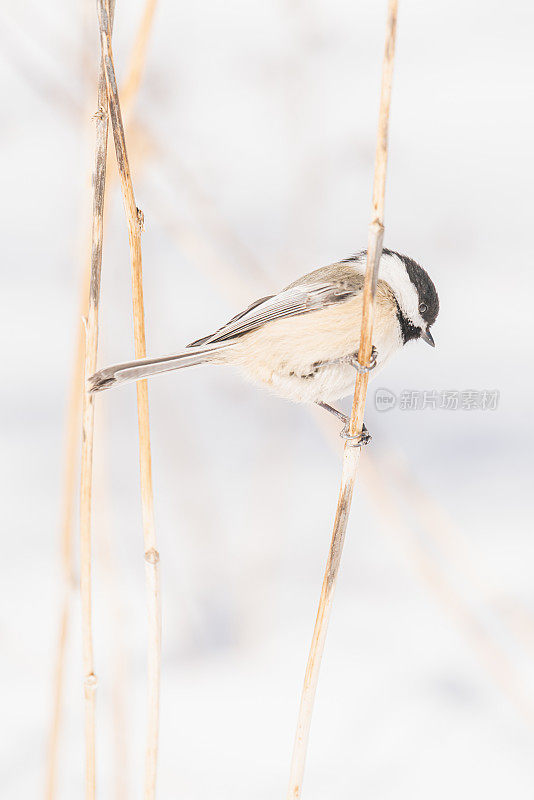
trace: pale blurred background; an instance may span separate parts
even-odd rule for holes
[[[365,453],[354,503],[317,697],[304,788],[305,800],[533,797],[534,771],[534,540],[532,536],[532,273],[533,7],[524,0],[504,4],[461,0],[440,4],[404,0],[400,5],[386,204],[386,246],[411,255],[430,271],[442,299],[434,352],[420,343],[407,347],[370,388],[366,422],[375,439]],[[385,1],[228,2],[158,4],[141,87],[126,130],[137,203],[145,214],[144,279],[148,354],[164,354],[216,328],[250,301],[315,268],[366,247],[385,19]],[[299,698],[338,492],[340,451],[337,423],[249,387],[229,370],[199,369],[161,377],[150,384],[155,504],[163,599],[163,659],[159,797],[181,800],[268,800],[284,798]],[[4,800],[43,797],[61,595],[60,543],[65,415],[80,313],[80,287],[88,250],[98,44],[93,3],[2,3],[0,45],[1,116],[3,389],[1,395],[4,565],[0,585],[2,670],[0,792]],[[98,397],[95,449],[94,620],[98,702],[98,798],[141,798],[145,725],[146,616],[134,386]],[[115,179],[104,244],[99,365],[129,358],[133,353],[128,235]],[[75,592],[69,631],[57,798],[83,797],[83,714],[79,602]],[[375,410],[374,389],[500,392],[498,410]],[[114,40],[118,78],[124,80],[144,2],[117,2]]]

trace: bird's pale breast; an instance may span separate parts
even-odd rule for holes
[[[342,360],[358,352],[362,309],[362,295],[353,299],[302,315],[274,321],[246,335],[232,347],[231,362],[240,368],[249,379],[282,397],[299,402],[334,401],[348,394],[354,389],[355,369]],[[373,342],[378,352],[377,369],[381,367],[393,352],[403,344],[397,316],[397,307],[389,286],[379,284],[375,307]]]

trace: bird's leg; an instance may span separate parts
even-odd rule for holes
[[[335,416],[345,424],[340,434],[341,438],[345,439],[350,445],[360,447],[367,444],[371,441],[372,437],[364,424],[362,427],[362,432],[354,436],[350,434],[350,418],[338,410],[326,403],[318,400],[316,404]]]
[[[350,434],[350,418],[338,410],[326,403],[318,400],[317,404],[342,421],[344,425],[340,435],[344,439],[352,446],[360,447],[367,444],[371,441],[372,437],[364,423],[362,426],[362,430],[360,434],[354,435]],[[357,353],[340,360],[350,364],[361,374],[366,374],[376,367],[378,353],[376,348],[373,345],[369,365],[365,366],[359,362]],[[333,364],[339,364],[340,362],[326,362]]]
[[[335,416],[344,423],[345,427],[350,422],[349,418],[342,412],[336,409],[330,405],[326,403],[318,400],[316,404]]]

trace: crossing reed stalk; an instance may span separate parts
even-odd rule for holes
[[[96,788],[95,740],[95,714],[97,679],[94,672],[91,566],[92,554],[91,529],[92,481],[93,443],[94,439],[94,398],[85,390],[82,402],[82,440],[80,506],[80,580],[82,623],[82,650],[84,682],[85,740],[85,800],[94,800]],[[98,84],[98,109],[95,115],[96,137],[93,182],[93,213],[91,239],[91,262],[88,309],[85,321],[85,350],[84,373],[86,378],[95,372],[97,362],[98,328],[103,239],[104,205],[108,132],[107,93],[104,64],[102,59]]]
[[[64,668],[74,580],[72,558],[73,520],[77,485],[76,472],[80,409],[82,398],[85,350],[85,334],[80,322],[80,329],[76,334],[76,347],[67,407],[67,419],[65,437],[64,477],[61,532],[61,572],[63,583],[58,641],[53,681],[53,702],[46,761],[45,800],[52,800],[56,797],[58,770],[58,759],[64,684]],[[146,58],[149,34],[153,20],[157,0],[147,0],[136,38],[125,86],[128,87],[126,115],[131,111],[139,85]],[[79,318],[88,319],[88,299],[92,268],[92,252],[87,261],[82,282]],[[108,191],[104,196],[104,207],[103,216],[105,221],[109,185],[114,175],[106,172]],[[72,112],[71,106],[67,105],[68,111]]]
[[[154,520],[147,381],[137,382],[137,399],[141,490],[145,559],[145,573],[148,613],[148,716],[145,758],[145,800],[155,798],[159,724],[159,701],[161,658],[161,613],[159,583],[159,554],[157,550]],[[119,175],[128,228],[132,279],[135,357],[144,358],[146,352],[142,273],[141,235],[143,218],[136,205],[126,147],[126,143],[114,67],[108,2],[98,0],[98,9],[102,56],[105,68],[110,113]]]

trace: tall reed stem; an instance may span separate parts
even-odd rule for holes
[[[65,656],[72,597],[73,575],[72,554],[73,520],[77,481],[75,477],[76,471],[80,408],[83,390],[85,334],[80,324],[80,331],[76,333],[76,348],[69,392],[66,430],[65,435],[64,482],[62,508],[61,539],[61,572],[63,583],[58,641],[53,683],[53,702],[46,763],[45,800],[54,800],[57,787],[58,759],[63,693]],[[153,20],[157,0],[147,0],[134,45],[129,69],[125,83],[127,99],[126,115],[131,112],[145,63],[149,34]],[[82,281],[79,317],[88,318],[88,297],[92,262],[89,256]],[[105,221],[107,200],[110,188],[105,196],[103,217]],[[108,184],[112,183],[114,172],[106,176]]]
[[[148,719],[145,758],[145,800],[155,798],[158,745],[161,648],[161,614],[159,584],[159,554],[157,550],[154,521],[147,381],[137,382],[137,395],[141,492],[145,557],[145,572],[148,612]],[[142,228],[142,215],[136,205],[127,153],[111,45],[111,28],[109,14],[109,1],[98,0],[98,10],[102,57],[104,61],[111,119],[120,181],[128,228],[131,264],[135,353],[136,358],[144,358],[146,353],[142,274],[141,234]]]
[[[80,587],[81,595],[85,722],[85,754],[86,758],[85,791],[86,800],[94,800],[96,788],[95,742],[95,712],[97,680],[94,671],[93,636],[92,625],[91,542],[92,469],[94,432],[94,397],[84,390],[82,406],[82,440],[80,506]],[[95,115],[96,127],[95,162],[93,178],[93,211],[91,241],[91,264],[88,309],[85,325],[86,334],[84,372],[87,379],[96,369],[98,340],[98,320],[102,259],[104,207],[108,129],[107,93],[104,63],[102,59],[98,85],[98,109]]]
[[[158,0],[146,0],[141,21],[137,30],[136,37],[133,45],[129,68],[126,79],[121,88],[122,107],[126,117],[129,109],[131,109],[133,100],[139,90],[146,58],[147,49],[155,12]]]
[[[60,577],[62,584],[59,629],[53,678],[52,707],[49,736],[47,746],[45,784],[45,800],[53,800],[56,794],[58,771],[58,755],[62,718],[65,663],[74,582],[73,555],[73,527],[74,509],[78,483],[78,450],[81,394],[84,354],[84,340],[80,331],[76,338],[75,367],[77,380],[71,384],[68,398],[65,442],[62,514],[61,529]],[[84,282],[84,295],[87,294],[86,280]]]
[[[341,483],[330,548],[328,556],[313,636],[307,664],[298,718],[290,772],[290,778],[287,796],[288,800],[300,799],[313,709],[321,662],[352,499],[361,447],[354,447],[348,440],[344,448]],[[375,297],[384,231],[383,225],[389,118],[397,17],[397,0],[389,0],[385,49],[383,64],[371,218],[368,241],[367,261],[363,294],[363,312],[358,359],[363,364],[369,364],[371,356]],[[350,425],[350,434],[354,436],[362,432],[368,380],[368,374],[357,373]]]

